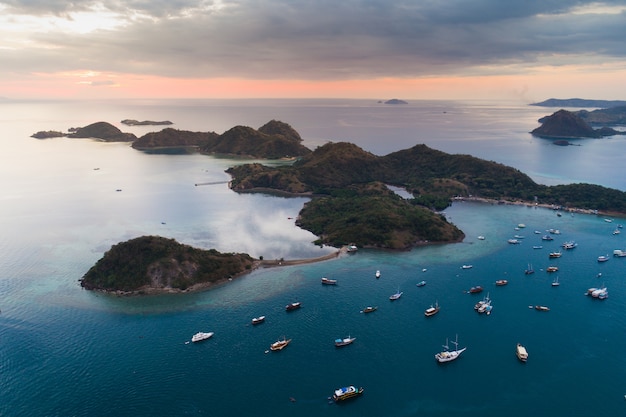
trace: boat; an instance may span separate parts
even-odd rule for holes
[[[377,270],[375,273],[375,277],[378,278],[380,278],[381,275],[380,270]]]
[[[450,351],[448,344],[448,339],[446,339],[446,344],[443,346],[445,350],[435,354],[435,359],[440,363],[452,361],[458,358],[467,348],[458,349],[458,336],[457,334],[456,341],[450,342],[455,344],[455,350]]]
[[[270,345],[270,350],[275,351],[279,351],[283,349],[290,343],[292,339],[287,339],[283,337],[282,341],[280,339]]]
[[[483,290],[482,286],[474,286],[469,289],[468,292],[473,294],[475,293],[479,293],[483,291]]]
[[[470,269],[474,266],[472,265],[462,265],[462,267],[460,268],[465,269]]]
[[[551,234],[561,235],[559,234],[561,233],[559,229],[550,229],[547,231]]]
[[[335,339],[334,343],[336,347],[341,347],[346,346],[354,342],[355,338],[348,336],[349,337]]]
[[[358,252],[357,251],[358,249],[356,245],[352,244],[350,244],[349,246],[348,244],[346,251],[350,253]]]
[[[480,236],[477,237],[477,239],[481,240],[485,240],[485,236],[480,235]]]
[[[438,304],[438,302],[437,302],[433,305],[432,305],[424,311],[424,315],[427,317],[429,317],[434,315],[438,313],[440,309],[440,307]]]
[[[626,250],[620,250],[618,249],[613,251],[613,256],[616,257],[626,257]]]
[[[398,291],[390,296],[389,299],[392,301],[399,299],[402,296],[403,292],[402,292],[398,290]]]
[[[541,249],[544,247],[541,245],[535,245],[534,244],[533,249]]]
[[[593,292],[592,289],[588,290],[588,293],[594,298],[604,299],[608,298],[608,292],[606,287],[602,287],[602,288],[593,289]]]
[[[592,287],[593,288],[589,288],[586,292],[585,295],[592,295],[594,291],[598,290],[598,288]]]
[[[517,343],[516,352],[516,354],[518,358],[521,362],[527,362],[528,357],[528,353],[525,347],[523,346],[519,343]]]
[[[597,258],[597,261],[600,262],[605,262],[609,260],[610,259],[608,254],[606,255],[602,255]]]
[[[199,332],[195,334],[192,337],[191,341],[194,342],[198,342],[206,340],[210,338],[214,335],[214,332]]]
[[[421,287],[426,285],[426,281],[423,280],[419,282],[416,285],[416,286]]]
[[[495,283],[496,286],[503,286],[508,284],[508,280],[504,279],[499,279],[501,280],[496,280]]]
[[[485,313],[486,315],[490,315],[492,311],[493,307],[490,302],[489,304],[485,306]]]
[[[339,388],[333,392],[332,399],[336,402],[343,401],[349,399],[360,396],[364,391],[363,387],[357,388],[354,386],[349,386],[345,387]]]
[[[489,295],[486,296],[482,299],[484,300],[479,301],[475,304],[474,309],[478,311],[482,306],[489,303],[490,302]]]
[[[525,273],[526,275],[533,274],[534,272],[534,268],[533,270],[532,264],[529,263],[526,270],[525,269]]]
[[[551,286],[555,287],[560,285],[559,281],[558,280],[558,275],[553,282],[552,281]]]
[[[567,250],[570,250],[575,248],[579,245],[575,242],[573,241],[567,241],[562,244],[562,247]]]
[[[509,239],[506,241],[510,244],[519,244],[521,243],[520,240],[516,239]]]
[[[265,316],[260,316],[252,319],[251,323],[254,325],[256,325],[264,322],[265,320]]]
[[[337,284],[337,280],[333,279],[330,279],[326,277],[322,277],[321,279],[321,283],[325,285],[335,285]]]
[[[294,302],[289,304],[285,306],[286,311],[292,311],[301,308],[301,303],[299,302]]]
[[[605,218],[604,221],[608,223],[612,223],[613,221],[613,219],[607,218]]]
[[[515,237],[513,238],[518,239],[524,239],[524,236],[522,235],[517,234],[513,236]]]
[[[613,235],[617,235],[621,233],[620,229],[618,228],[617,228],[613,231]]]
[[[545,270],[550,273],[552,272],[556,272],[558,271],[558,267],[556,266],[550,266]]]
[[[378,307],[376,306],[377,307],[368,306],[361,311],[364,313],[370,313],[376,311]]]
[[[549,258],[559,258],[563,255],[562,254],[559,250],[559,252],[550,252],[549,254]]]
[[[527,226],[523,223],[521,223],[516,227],[520,228],[524,228]]]
[[[489,298],[485,298],[487,299],[483,301],[477,310],[478,313],[482,314],[487,312],[487,310],[491,311],[491,301]]]
[[[549,307],[540,305],[536,305],[535,308],[536,310],[541,311],[548,311],[550,310]]]
[[[547,241],[551,241],[555,239],[552,236],[548,235],[543,235],[542,238],[542,240]]]

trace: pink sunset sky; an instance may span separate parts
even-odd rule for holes
[[[328,1],[278,0],[155,1],[121,0],[114,2],[86,1],[78,3],[52,0],[0,0],[0,51],[2,55],[0,96],[7,99],[206,98],[291,98],[514,99],[530,102],[553,98],[626,99],[626,50],[622,45],[626,35],[626,4],[623,0],[599,2],[575,1],[479,0],[403,1],[381,0]]]

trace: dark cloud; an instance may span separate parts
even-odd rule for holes
[[[564,0],[431,0],[427,1],[351,0],[336,1],[274,0],[197,1],[185,0],[117,0],[105,3],[107,9],[121,14],[120,22],[125,23],[116,30],[101,30],[73,36],[49,31],[30,34],[30,39],[50,47],[39,50],[13,51],[7,55],[7,65],[15,70],[25,65],[33,72],[32,62],[38,62],[38,71],[57,71],[78,68],[99,71],[137,72],[181,78],[230,76],[267,79],[333,79],[471,74],[489,68],[491,72],[521,70],[538,62],[551,65],[561,65],[580,61],[600,63],[624,59],[623,41],[626,37],[624,14],[570,14],[572,8],[599,4],[595,2]],[[0,1],[15,13],[68,15],[98,7],[98,2],[32,1]],[[626,6],[625,0],[604,2],[605,5]]]

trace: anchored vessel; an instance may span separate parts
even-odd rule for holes
[[[352,398],[356,397],[362,394],[364,390],[362,387],[358,388],[352,385],[345,387],[339,388],[335,390],[332,397],[335,402],[343,401]]]
[[[208,339],[214,335],[214,332],[198,332],[192,336],[192,342],[199,342]]]
[[[450,351],[448,344],[448,339],[446,339],[446,344],[443,346],[445,350],[436,354],[435,355],[435,359],[440,363],[452,361],[458,358],[467,348],[458,349],[458,334],[456,340],[451,342],[455,345],[455,350]]]
[[[519,343],[517,343],[516,352],[516,354],[518,358],[520,361],[525,363],[526,362],[528,358],[528,354],[526,348]]]

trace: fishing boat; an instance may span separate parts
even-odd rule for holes
[[[355,338],[348,336],[349,337],[335,339],[334,343],[336,347],[341,347],[346,346],[354,342]]]
[[[438,352],[440,353],[435,354],[435,359],[440,363],[452,361],[458,358],[467,348],[458,349],[458,334],[456,340],[451,342],[455,345],[455,350],[450,351],[448,344],[448,339],[446,339],[446,343],[447,344],[443,345],[444,351]]]
[[[426,281],[424,280],[421,281],[416,284],[416,286],[421,287],[426,285]]]
[[[535,308],[536,310],[541,311],[548,311],[550,310],[549,307],[541,305],[536,305]]]
[[[404,293],[398,290],[396,293],[392,294],[389,298],[389,300],[393,301],[398,300],[402,295]]]
[[[468,291],[468,292],[473,294],[475,293],[479,293],[483,291],[483,290],[482,286],[472,286]]]
[[[551,286],[555,287],[560,285],[559,281],[559,277],[557,276],[553,282],[552,281]]]
[[[375,272],[375,276],[377,279],[380,278],[381,274],[380,270],[378,270]]]
[[[503,286],[508,284],[508,280],[504,279],[499,279],[501,280],[496,280],[495,283],[496,286]]]
[[[517,343],[516,350],[516,354],[518,358],[521,362],[527,362],[528,357],[528,353],[525,347],[519,343]]]
[[[558,271],[559,268],[556,266],[550,266],[545,270],[550,273]]]
[[[364,313],[370,313],[376,311],[378,307],[376,306],[377,307],[368,306],[361,311]]]
[[[192,337],[191,341],[195,343],[196,342],[198,342],[206,340],[210,338],[214,335],[214,332],[199,332],[195,334]]]
[[[279,351],[283,349],[290,343],[292,339],[286,339],[284,336],[282,340],[280,340],[280,339],[270,345],[270,350],[275,351]]]
[[[436,302],[436,303],[425,310],[424,314],[427,318],[428,317],[432,316],[438,313],[440,309],[440,307],[438,304],[438,302]]]
[[[363,387],[357,388],[354,386],[346,386],[348,387],[337,388],[332,395],[332,399],[336,402],[342,401],[360,396],[364,391]]]
[[[251,322],[254,325],[256,325],[264,322],[265,320],[265,316],[260,316],[252,319]]]
[[[289,304],[285,306],[286,311],[292,311],[301,308],[301,303],[299,302],[294,302]]]
[[[322,277],[321,279],[321,283],[325,285],[335,285],[337,284],[337,280],[333,279],[330,279],[326,277]]]

